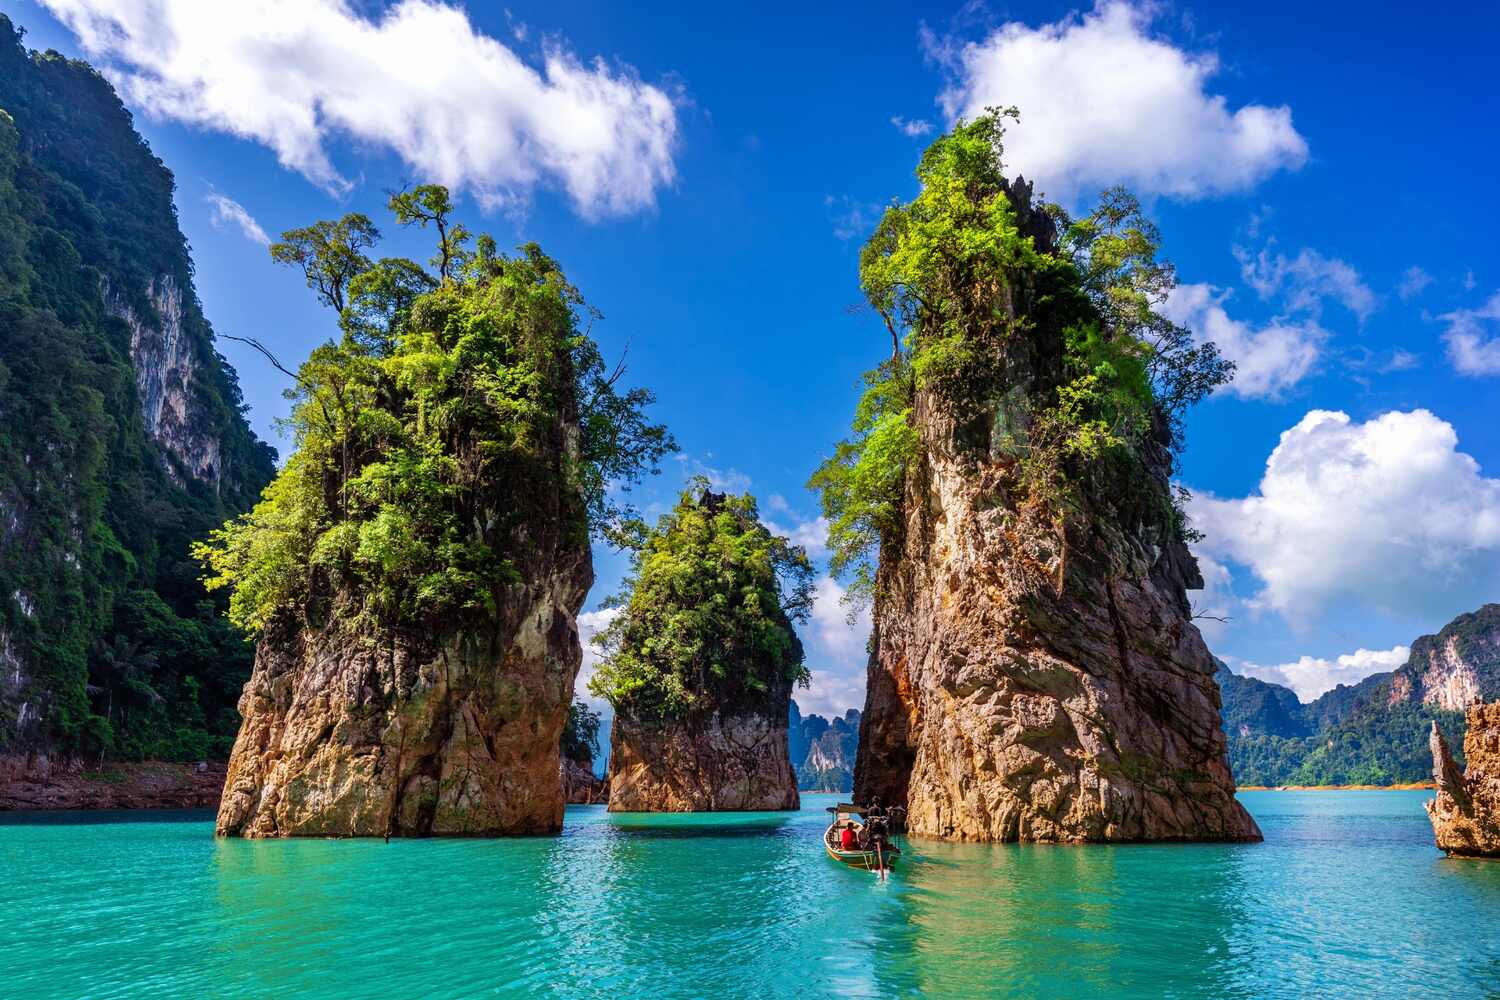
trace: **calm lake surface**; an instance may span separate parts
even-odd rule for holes
[[[601,807],[569,807],[562,837],[497,841],[217,841],[207,813],[0,815],[0,994],[17,997],[216,996],[904,997],[909,996],[1092,997],[1500,996],[1500,863],[1447,861],[1433,846],[1420,792],[1242,792],[1267,838],[1252,846],[985,847],[909,842],[902,869],[886,884],[825,859],[818,841],[832,796],[806,796],[801,813],[703,816],[608,816]]]

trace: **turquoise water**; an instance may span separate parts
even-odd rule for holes
[[[818,842],[830,796],[809,796],[797,815],[611,817],[599,807],[570,807],[562,837],[496,841],[217,841],[206,813],[0,816],[0,996],[381,996],[740,997],[905,996],[1091,997],[1500,996],[1500,863],[1447,861],[1434,848],[1419,792],[1261,792],[1242,794],[1266,834],[1265,844],[1248,846],[988,847],[911,842],[903,868],[886,884],[825,859]]]

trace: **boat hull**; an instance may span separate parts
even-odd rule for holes
[[[825,844],[825,851],[830,858],[850,866],[871,871],[878,870],[879,866],[876,851],[844,851],[835,849]],[[890,869],[898,855],[887,851],[884,855],[885,868]]]

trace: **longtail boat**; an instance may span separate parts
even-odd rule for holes
[[[864,836],[866,824],[858,817],[863,816],[863,809],[850,803],[841,803],[826,810],[833,814],[833,821],[825,832],[823,840],[826,851],[830,858],[854,867],[877,872],[889,870],[901,851],[885,837],[877,837],[875,843],[867,843],[867,847],[844,848],[841,844],[841,836],[844,829],[852,831],[855,845],[866,842]]]

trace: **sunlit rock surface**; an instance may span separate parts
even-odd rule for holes
[[[1452,856],[1500,857],[1500,702],[1470,705],[1467,712],[1467,726],[1464,742],[1465,771],[1461,773],[1436,722],[1432,726],[1431,739],[1437,795],[1425,805],[1434,829],[1437,846]]]

